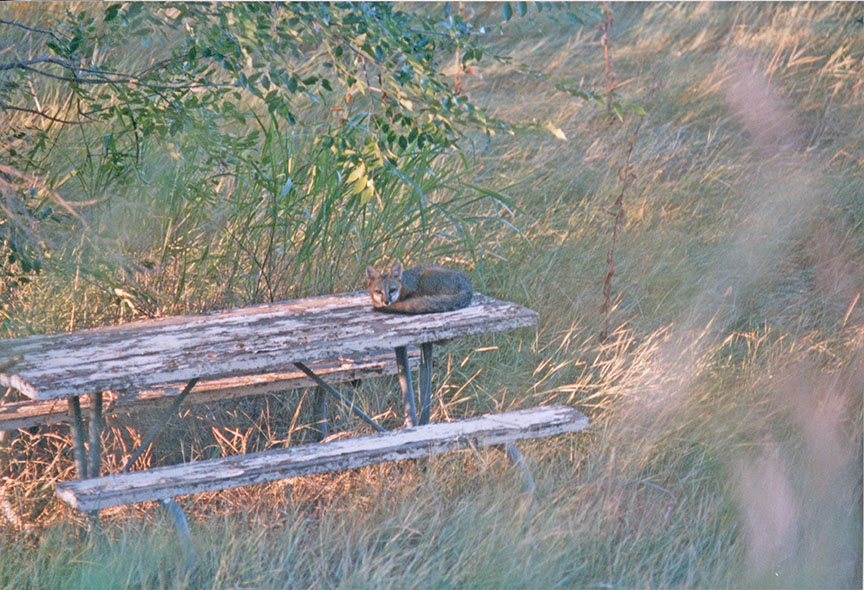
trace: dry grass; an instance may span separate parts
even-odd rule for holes
[[[589,414],[593,424],[586,434],[524,444],[538,486],[535,503],[522,503],[517,476],[495,451],[457,453],[427,461],[375,467],[181,499],[191,519],[199,569],[185,570],[169,522],[153,504],[106,511],[104,533],[97,541],[78,540],[69,523],[79,519],[50,496],[50,481],[72,476],[65,429],[52,429],[15,439],[7,494],[42,531],[32,538],[10,531],[0,542],[0,584],[7,588],[124,587],[543,588],[570,587],[857,587],[861,581],[862,384],[864,380],[864,198],[864,77],[859,4],[617,4],[609,44],[620,92],[648,110],[630,159],[636,178],[622,200],[626,218],[616,247],[609,335],[603,343],[602,285],[614,219],[608,212],[621,190],[619,175],[637,120],[621,123],[601,107],[585,105],[501,66],[490,65],[462,84],[472,97],[504,117],[549,119],[569,137],[567,143],[550,136],[476,138],[471,181],[506,192],[520,208],[512,220],[524,235],[482,222],[474,232],[484,252],[470,273],[480,291],[526,304],[541,313],[540,329],[450,343],[441,352],[434,417],[439,420],[552,402],[569,403]],[[149,465],[294,444],[306,437],[313,417],[304,392],[191,409],[146,459]],[[524,22],[502,39],[502,49],[531,66],[598,90],[606,83],[599,31],[545,23],[542,32]],[[74,294],[47,279],[24,288],[13,307],[19,324],[35,331],[67,326],[70,299],[91,323],[104,316],[76,284]],[[108,468],[117,468],[147,424],[136,416],[114,422],[106,439]],[[396,383],[364,383],[356,393],[368,412],[396,425]],[[500,8],[477,5],[478,18],[497,19]],[[350,431],[363,429],[344,415],[334,419]]]

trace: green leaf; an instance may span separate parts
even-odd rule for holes
[[[513,15],[513,11],[511,6],[509,2],[505,2],[502,7],[502,12],[505,22],[510,20]]]
[[[646,116],[646,112],[644,108],[638,104],[637,104],[623,98],[620,102],[629,108],[637,114],[641,116]]]
[[[366,168],[364,163],[360,162],[358,166],[353,169],[346,180],[349,184],[355,181],[361,177],[365,178]],[[363,183],[365,184],[365,179]]]
[[[368,178],[365,174],[355,180],[351,188],[350,193],[352,196],[360,193],[367,188]]]
[[[286,182],[281,191],[279,197],[281,198],[285,197],[293,186],[293,182],[291,178],[288,178],[287,182]]]
[[[519,13],[521,17],[525,17],[528,12],[528,9],[527,2],[526,2],[521,1],[517,3],[517,8]]]
[[[116,18],[117,14],[120,9],[122,5],[118,3],[116,4],[111,4],[105,11],[103,19],[103,22],[110,22]]]

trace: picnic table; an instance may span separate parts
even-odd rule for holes
[[[85,510],[150,499],[169,501],[174,495],[259,482],[388,460],[426,455],[484,441],[494,444],[586,428],[588,419],[568,407],[489,420],[442,430],[442,425],[425,425],[430,418],[433,344],[442,340],[536,325],[537,313],[519,305],[476,293],[470,306],[451,312],[414,315],[385,314],[373,310],[367,291],[357,291],[206,313],[137,321],[121,325],[0,341],[0,385],[16,389],[30,399],[0,406],[0,430],[66,419],[70,424],[79,481],[57,483],[57,496]],[[109,412],[132,408],[168,407],[163,418],[125,465],[126,471],[185,399],[203,401],[289,389],[314,384],[338,398],[378,432],[375,444],[363,442],[361,452],[329,443],[277,450],[281,455],[230,457],[149,470],[154,476],[140,472],[100,476],[100,437],[107,399]],[[423,433],[392,444],[392,435],[334,388],[334,383],[371,376],[398,373],[407,427]],[[420,405],[416,406],[409,364],[408,345],[419,345]],[[85,439],[84,408],[89,416],[89,444]],[[381,354],[394,349],[395,358]],[[192,482],[196,473],[205,481]],[[320,458],[330,452],[330,462]],[[217,482],[214,473],[225,475]]]

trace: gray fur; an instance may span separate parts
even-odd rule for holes
[[[459,271],[438,265],[431,264],[417,266],[403,272],[401,264],[397,263],[389,273],[380,274],[370,267],[366,272],[375,310],[387,313],[406,314],[436,313],[450,311],[466,307],[470,304],[473,297],[473,288],[470,281]],[[388,294],[394,287],[398,285],[398,298],[387,305]]]

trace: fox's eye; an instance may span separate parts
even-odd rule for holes
[[[390,289],[390,291],[389,292],[391,297],[395,296],[398,292],[398,289],[393,288],[395,289]]]

